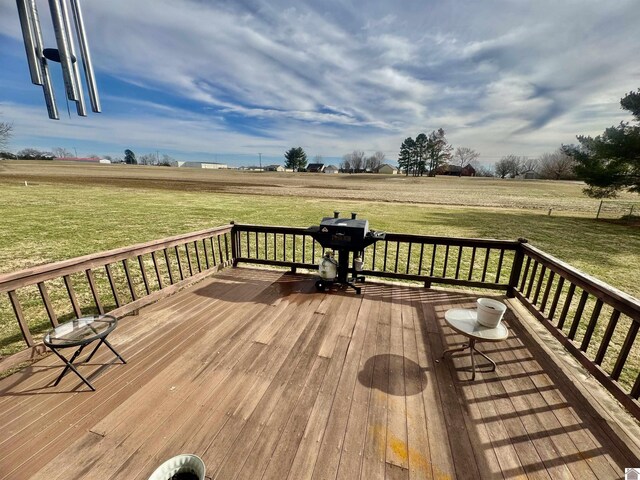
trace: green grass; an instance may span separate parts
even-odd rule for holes
[[[0,206],[0,273],[228,223],[231,219],[241,223],[304,226],[314,225],[337,209],[345,213],[355,211],[370,221],[371,228],[395,232],[450,236],[508,239],[526,238],[534,245],[584,271],[638,297],[640,293],[637,273],[640,269],[640,230],[635,226],[594,220],[589,212],[595,203],[581,195],[581,185],[574,182],[501,182],[497,180],[444,178],[428,179],[346,176],[268,175],[153,168],[78,166],[0,162],[0,188],[3,200]],[[6,296],[0,296],[0,354],[7,354],[24,347]],[[38,296],[36,287],[19,292],[25,303]],[[77,287],[82,304],[91,304],[89,292]],[[34,333],[46,331],[46,320],[33,323]],[[72,316],[68,306],[57,314],[63,319]],[[30,313],[44,319],[44,312],[34,307]],[[550,203],[557,209],[551,217],[546,214]],[[62,295],[52,299],[56,305],[65,303]]]

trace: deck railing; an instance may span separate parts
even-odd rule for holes
[[[640,348],[635,343],[640,325],[640,301],[578,270],[564,262],[528,244],[523,244],[524,267],[521,271],[516,296],[528,309],[563,345],[577,359],[623,404],[640,419],[640,411],[637,400],[640,396]]]
[[[117,316],[123,316],[219,269],[231,264],[231,236],[232,226],[228,225],[85,256],[32,268],[0,276],[0,294],[7,294],[9,303],[23,339],[28,347],[38,346],[31,331],[39,332],[56,325],[67,318],[109,311]],[[30,318],[25,314],[25,308],[31,312],[43,309],[49,324]],[[12,357],[11,365],[23,360],[35,353],[28,350]],[[0,364],[5,369],[10,363],[3,360]]]
[[[640,301],[584,273],[530,245],[524,240],[510,241],[429,236],[388,233],[385,239],[366,249],[362,275],[422,282],[426,288],[436,284],[452,285],[502,291],[509,297],[515,297],[624,405],[640,420],[640,347],[635,342],[640,325]],[[89,313],[110,311],[120,317],[231,264],[248,263],[296,269],[316,269],[324,250],[303,228],[233,224],[56,263],[0,276],[0,294],[6,293],[26,346],[36,346],[22,303],[32,304],[36,296],[44,308],[50,325],[55,326],[61,320]],[[21,302],[20,292],[29,289],[37,288],[26,300]],[[65,315],[58,314],[61,302],[71,306]],[[8,358],[27,359],[30,352],[26,351]],[[6,359],[1,359],[0,368],[7,368]],[[76,294],[84,285],[84,295]]]

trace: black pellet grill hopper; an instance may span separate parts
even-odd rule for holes
[[[312,226],[307,229],[308,234],[313,238],[325,249],[331,249],[338,252],[338,260],[337,275],[334,281],[319,280],[316,285],[319,290],[324,290],[326,284],[339,284],[354,288],[357,294],[361,294],[361,289],[354,284],[358,282],[364,282],[365,277],[357,275],[353,260],[359,256],[364,260],[364,249],[379,240],[385,239],[385,233],[372,230],[369,230],[369,220],[357,219],[357,213],[351,213],[351,219],[339,218],[339,212],[335,211],[333,217],[324,217],[319,226]],[[351,272],[352,277],[348,278]],[[353,259],[350,258],[353,253]]]

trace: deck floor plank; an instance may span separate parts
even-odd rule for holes
[[[471,383],[468,351],[441,360],[442,351],[465,340],[445,326],[444,314],[448,308],[473,307],[476,297],[464,291],[432,290],[396,284],[366,283],[361,297],[350,291],[317,293],[313,277],[260,269],[240,268],[225,270],[123,319],[110,339],[129,364],[105,367],[113,355],[101,348],[90,365],[81,365],[82,373],[95,373],[96,392],[84,391],[77,378],[69,374],[57,388],[50,385],[62,368],[58,359],[49,355],[25,370],[0,381],[0,478],[71,479],[79,478],[146,479],[160,462],[178,453],[192,452],[204,458],[210,479],[319,479],[574,478],[621,478],[624,467],[640,464],[637,445],[628,446],[609,416],[580,401],[579,393],[510,311],[506,318],[511,334],[507,341],[479,346],[499,363],[496,372],[479,372]]]

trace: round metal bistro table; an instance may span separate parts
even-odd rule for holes
[[[107,346],[124,365],[126,362],[107,340],[107,336],[117,327],[117,319],[110,315],[99,315],[79,318],[62,324],[51,330],[46,334],[43,340],[44,344],[52,350],[66,365],[63,371],[53,385],[57,386],[62,378],[71,370],[92,390],[96,391],[92,385],[77,369],[73,362],[77,359],[86,346],[98,340],[99,342],[84,362],[88,362],[102,344]],[[62,355],[59,350],[78,347],[69,360]]]
[[[442,359],[448,354],[469,349],[470,353],[472,368],[472,375],[471,380],[475,380],[476,369],[474,352],[476,352],[489,361],[492,367],[489,371],[493,371],[497,368],[495,362],[485,354],[476,348],[476,342],[497,342],[505,340],[508,336],[508,330],[502,322],[495,328],[482,326],[477,319],[477,311],[474,309],[450,309],[445,314],[445,321],[450,328],[469,339],[469,343],[464,344],[460,347],[450,349],[443,351]]]

